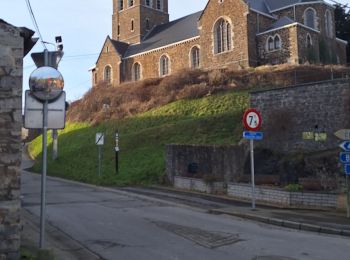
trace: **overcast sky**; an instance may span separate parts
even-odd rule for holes
[[[42,35],[45,41],[50,42],[54,42],[55,36],[61,35],[63,39],[65,56],[61,62],[59,68],[65,80],[65,90],[67,93],[67,100],[72,101],[78,99],[91,87],[91,78],[88,69],[93,67],[107,35],[111,35],[112,0],[61,0],[57,1],[43,0],[30,0],[35,15]],[[34,27],[27,8],[25,0],[1,0],[0,9],[0,18],[16,26],[24,26],[34,30]],[[169,0],[169,9],[170,19],[173,20],[188,14],[201,10],[205,7],[207,0]],[[28,78],[30,74],[35,68],[30,56],[28,54],[24,62],[24,89],[28,89]],[[43,46],[38,42],[33,50],[35,52],[43,52]],[[350,0],[340,0],[337,2],[348,3]],[[50,50],[54,50],[54,46],[46,45]]]

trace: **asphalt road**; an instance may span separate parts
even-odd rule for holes
[[[183,260],[208,259],[223,260],[227,259],[242,260],[248,259],[275,260],[302,259],[349,260],[350,238],[285,229],[223,215],[212,215],[207,213],[207,208],[191,206],[161,198],[156,198],[138,194],[129,191],[107,189],[55,179],[48,179],[47,186],[47,217],[48,223],[71,239],[75,241],[101,259],[121,260],[158,260],[176,259]],[[22,174],[22,200],[24,209],[35,217],[40,215],[40,175],[26,173]]]

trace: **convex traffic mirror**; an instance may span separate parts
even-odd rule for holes
[[[41,101],[53,101],[57,99],[62,93],[64,86],[64,80],[60,72],[56,69],[51,67],[45,66],[46,67],[41,67],[32,72],[29,79],[29,85],[32,95],[36,98]]]

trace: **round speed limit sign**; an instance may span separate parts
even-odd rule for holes
[[[259,112],[255,109],[249,109],[245,111],[243,118],[243,123],[245,128],[249,131],[256,131],[260,129],[262,122],[261,116]]]

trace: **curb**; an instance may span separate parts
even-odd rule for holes
[[[343,236],[350,237],[350,231],[348,230],[337,229],[310,224],[298,222],[290,221],[279,219],[260,216],[257,215],[238,212],[229,212],[218,209],[212,209],[207,212],[211,214],[225,214],[234,216],[255,221],[277,226],[289,228],[297,230],[313,232],[334,235],[338,235]]]

